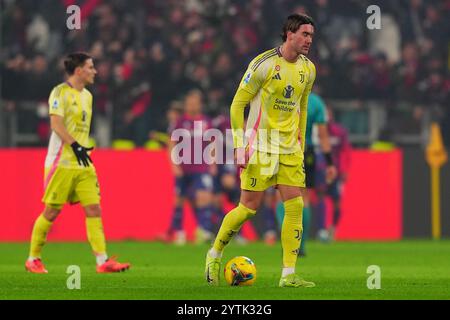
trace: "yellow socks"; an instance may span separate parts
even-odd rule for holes
[[[105,239],[101,217],[87,217],[86,222],[87,238],[91,245],[93,251],[96,256],[102,255],[106,256],[106,244]]]
[[[105,238],[103,230],[102,221],[100,217],[95,217],[93,218],[86,218],[86,222],[87,236],[93,250],[99,263],[99,259],[104,262],[107,258],[106,253],[106,247]],[[49,221],[41,214],[36,220],[33,229],[31,239],[29,258],[41,258],[41,254],[42,248],[45,244],[47,235],[53,223]]]
[[[221,226],[214,243],[213,248],[216,252],[221,253],[226,245],[227,245],[232,238],[240,229],[244,222],[256,214],[255,210],[250,209],[239,203],[239,205],[228,213],[224,218]]]
[[[303,200],[301,197],[297,197],[284,202],[285,214],[282,226],[281,234],[281,238],[283,253],[283,268],[295,268],[296,263],[298,255],[298,251],[300,246],[302,234],[302,220]]]
[[[42,248],[45,245],[48,232],[52,226],[52,222],[48,221],[42,214],[36,219],[33,229],[31,239],[30,249],[29,256],[31,258],[41,258],[41,254]]]

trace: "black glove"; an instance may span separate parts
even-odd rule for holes
[[[82,146],[77,142],[75,140],[75,142],[71,144],[71,146],[76,157],[78,161],[79,165],[82,165],[86,167],[89,167],[89,162],[93,163],[90,157],[87,152],[93,150],[93,147],[89,148],[86,148]]]

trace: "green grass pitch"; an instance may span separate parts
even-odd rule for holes
[[[237,255],[245,255],[254,260],[258,270],[256,284],[250,287],[228,287],[222,279],[220,287],[208,287],[204,280],[204,258],[208,245],[187,245],[182,247],[154,242],[114,242],[109,244],[109,254],[117,253],[122,261],[130,261],[133,265],[129,272],[116,274],[95,274],[94,258],[87,243],[48,243],[44,250],[44,261],[50,274],[37,275],[24,272],[24,263],[28,249],[28,243],[0,243],[0,299],[177,299],[184,300],[235,299],[276,300],[299,299],[450,299],[450,241],[408,241],[379,243],[343,242],[328,244],[308,242],[308,256],[299,260],[297,269],[304,278],[315,282],[317,286],[313,288],[278,288],[281,260],[281,244],[269,247],[261,243],[253,243],[245,245],[230,244],[225,251],[223,262]],[[66,272],[68,265],[78,265],[81,269],[81,290],[68,290],[66,284],[69,276]],[[371,290],[367,289],[367,267],[374,264],[381,268],[381,290]]]

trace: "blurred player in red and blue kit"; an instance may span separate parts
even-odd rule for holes
[[[189,201],[197,219],[196,242],[204,242],[210,240],[212,236],[213,192],[213,176],[217,171],[217,165],[211,164],[212,159],[203,159],[205,149],[210,142],[204,140],[204,135],[205,131],[212,128],[211,120],[202,113],[203,103],[203,96],[201,91],[195,89],[188,92],[185,98],[184,105],[184,114],[178,120],[173,128],[172,134],[169,143],[169,153],[171,157],[172,168],[176,181],[175,185],[176,189],[176,195],[175,206],[170,229],[170,232],[174,234],[174,241],[178,244],[184,244],[186,241],[186,236],[183,230],[183,206],[185,199]]]
[[[237,167],[234,163],[234,158],[233,137],[231,131],[230,117],[225,114],[218,114],[212,121],[212,125],[221,132],[221,140],[218,144],[218,148],[221,148],[222,154],[217,156],[223,161],[218,161],[217,166],[217,173],[214,177],[214,204],[217,216],[221,221],[225,214],[224,209],[224,202],[223,204],[224,196],[230,202],[234,204],[238,203],[240,195],[240,191],[238,183],[238,172]]]

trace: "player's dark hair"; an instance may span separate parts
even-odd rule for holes
[[[77,67],[83,67],[83,66],[87,60],[92,59],[92,58],[89,54],[82,52],[75,52],[77,53],[72,53],[67,55],[64,61],[65,72],[66,71],[68,75],[73,75]]]
[[[200,96],[200,98],[203,102],[204,94],[202,90],[197,88],[192,88],[194,89],[190,89],[186,94],[186,97],[190,96],[195,94]]]
[[[280,35],[284,42],[286,41],[287,37],[287,32],[290,31],[294,33],[299,29],[301,25],[308,24],[310,24],[315,27],[315,24],[313,19],[309,16],[305,14],[293,14],[289,16],[288,16],[283,26],[282,32]]]

